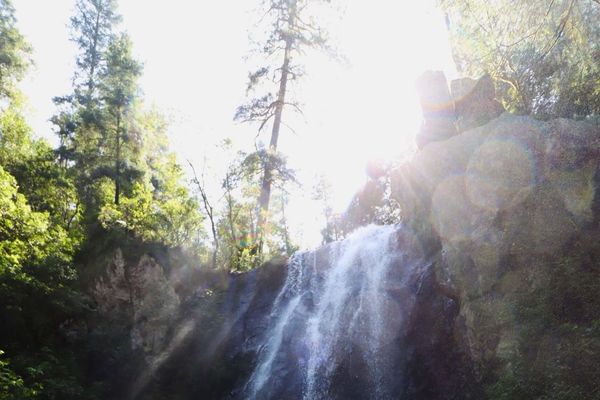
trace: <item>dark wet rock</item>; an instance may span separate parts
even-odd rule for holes
[[[137,380],[135,394],[139,398],[153,398],[204,399],[247,399],[246,384],[255,367],[271,322],[270,315],[274,302],[282,287],[287,273],[286,262],[271,263],[251,272],[228,276],[223,286],[208,294],[199,293],[197,297],[183,306],[180,319],[174,332],[186,330],[183,335],[173,334],[173,343],[165,357],[149,377],[146,370]],[[448,298],[435,279],[434,263],[423,264],[423,251],[410,231],[402,231],[398,236],[397,246],[412,245],[397,261],[385,283],[384,306],[389,311],[385,333],[391,395],[408,399],[445,399],[477,397],[479,387],[470,384],[473,372],[461,337],[455,334],[454,324],[460,310],[456,300]],[[306,355],[305,342],[293,336],[283,342],[271,372],[270,383],[257,398],[274,399],[299,399],[305,387],[302,373]],[[353,349],[350,341],[344,352],[336,353],[337,362],[328,387],[327,399],[365,399],[373,395],[368,363],[359,347]],[[331,255],[328,247],[322,247],[314,253],[306,253],[307,261],[317,279],[322,279],[330,266]],[[307,293],[297,313],[299,319],[292,319],[288,330],[295,331],[293,324],[301,322],[304,306],[307,314],[314,305]],[[401,279],[403,271],[411,263],[420,265],[407,284],[397,284]],[[409,315],[404,315],[402,311],[407,303],[414,304]]]
[[[210,287],[199,291],[181,306],[177,321],[172,325],[172,334],[163,352],[163,357],[149,370],[140,371],[132,386],[132,398],[158,398],[163,395],[167,398],[188,399],[224,399],[234,395],[243,386],[254,364],[262,336],[267,328],[268,318],[273,302],[282,286],[285,275],[285,261],[268,263],[250,272],[239,274],[224,274],[220,280]]]
[[[272,307],[285,281],[288,268],[285,260],[270,263],[242,275],[207,271],[194,292],[182,289],[173,267],[167,268],[158,263],[157,258],[167,264],[169,257],[155,257],[145,254],[135,261],[135,257],[128,261],[118,250],[107,264],[104,276],[95,283],[92,293],[104,322],[94,320],[87,335],[105,348],[115,345],[95,363],[95,368],[106,369],[104,380],[111,383],[111,398],[152,399],[230,399],[245,398],[244,389],[255,366],[269,326]],[[434,263],[423,264],[424,251],[417,238],[408,230],[401,230],[394,245],[405,249],[384,284],[383,303],[387,313],[385,353],[389,355],[390,393],[408,399],[446,399],[462,391],[472,374],[461,338],[454,334],[453,323],[458,311],[457,303],[442,291],[436,281]],[[280,361],[274,364],[272,373],[276,378],[259,398],[297,399],[303,390],[302,364],[307,351],[305,341],[292,338],[282,344]],[[362,399],[371,396],[368,366],[358,347],[353,350],[350,342],[345,351],[338,354],[339,362],[331,378],[330,399]],[[332,255],[327,245],[306,256],[316,280],[323,280],[329,269]],[[297,312],[299,321],[309,314],[315,305],[308,292]],[[407,284],[400,284],[404,267],[418,264],[417,271]],[[415,302],[410,315],[403,315],[403,304]],[[177,296],[176,287],[188,296]],[[120,358],[110,359],[116,352]],[[426,337],[418,332],[428,332]]]

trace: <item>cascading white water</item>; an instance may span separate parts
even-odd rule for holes
[[[273,305],[265,338],[259,350],[258,361],[245,389],[246,396],[251,399],[276,398],[272,388],[286,384],[282,375],[293,373],[300,380],[298,395],[305,399],[327,399],[331,381],[341,360],[349,354],[356,354],[367,365],[370,397],[376,399],[389,399],[390,362],[386,349],[395,336],[411,306],[410,295],[400,306],[389,298],[389,275],[393,268],[402,267],[405,271],[395,274],[395,281],[392,286],[396,288],[411,275],[411,265],[401,265],[402,254],[397,245],[397,234],[399,227],[370,225],[359,229],[346,239],[328,246],[328,252],[304,252],[295,254],[290,261],[286,280]]]

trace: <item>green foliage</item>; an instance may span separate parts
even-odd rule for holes
[[[258,229],[255,210],[259,194],[259,184],[260,164],[256,161],[260,158],[248,157],[244,152],[239,152],[229,166],[222,183],[224,191],[224,204],[217,222],[218,235],[222,243],[219,264],[227,266],[229,270],[244,271],[252,268],[258,264],[260,259],[256,251]]]
[[[32,154],[32,148],[31,131],[24,118],[21,112],[18,104],[11,103],[0,115],[0,163],[5,166],[13,164],[23,158],[29,158]]]
[[[74,93],[56,100],[63,109],[53,118],[61,143],[58,153],[67,175],[72,177],[79,201],[77,209],[87,233],[96,231],[99,226],[118,233],[126,232],[141,240],[161,243],[172,247],[184,245],[197,244],[202,232],[198,205],[181,183],[183,175],[173,156],[168,152],[166,134],[167,125],[163,117],[154,110],[145,110],[137,81],[142,71],[142,65],[133,58],[131,41],[125,33],[116,33],[116,25],[120,20],[114,0],[78,0],[76,13],[72,20],[73,38],[79,48]]]
[[[60,361],[51,357],[41,362],[41,356],[24,351],[32,344],[53,343],[60,323],[70,316],[80,312],[84,303],[80,295],[70,287],[76,277],[71,261],[77,241],[70,237],[65,229],[53,222],[48,213],[33,211],[23,194],[18,192],[15,179],[0,166],[0,257],[0,318],[3,328],[0,337],[12,360],[11,366],[2,361],[3,396],[7,398],[81,398],[72,392],[77,386],[72,382],[73,378]],[[51,354],[49,349],[45,354]]]
[[[507,0],[492,2],[481,0],[445,0],[440,2],[449,17],[454,57],[460,70],[468,75],[479,76],[486,72],[495,79],[499,98],[508,110],[545,117],[583,117],[600,114],[600,49],[598,45],[600,41],[600,5],[595,1],[577,0],[551,1],[531,0],[518,2]]]
[[[73,288],[77,277],[72,260],[82,238],[82,233],[77,224],[79,214],[77,192],[68,173],[56,163],[54,152],[46,142],[32,139],[32,133],[21,112],[21,97],[14,87],[29,64],[28,56],[29,48],[15,27],[14,12],[9,1],[1,0],[0,6],[0,94],[3,104],[0,114],[0,327],[0,341],[2,345],[0,352],[0,399],[80,399],[91,398],[90,392],[83,391],[71,351],[65,349],[55,350],[61,339],[59,332],[60,324],[82,312],[86,305],[85,297]]]
[[[17,192],[16,180],[0,166],[0,214],[2,218],[0,224],[0,273],[18,273],[24,264],[37,265],[45,262],[51,258],[55,261],[60,263],[68,260],[73,247],[69,242],[65,231],[59,226],[52,225],[46,212],[36,212],[32,210],[23,194]]]
[[[243,244],[239,247],[242,249],[234,253],[229,263],[229,269],[236,272],[246,272],[260,265],[262,259],[252,248],[243,246]]]
[[[61,108],[57,115],[52,118],[61,143],[58,153],[65,166],[69,167],[75,179],[82,205],[88,223],[94,224],[101,206],[92,189],[99,178],[107,177],[115,181],[114,198],[116,203],[123,187],[129,185],[140,173],[134,160],[140,143],[130,137],[131,114],[138,97],[137,79],[141,73],[141,67],[131,56],[131,43],[126,34],[116,34],[115,28],[121,17],[116,13],[116,2],[112,0],[78,0],[76,13],[71,20],[73,31],[72,40],[80,47],[74,79],[75,86],[72,94],[54,99]]]
[[[166,133],[166,124],[163,117],[154,111],[143,112],[137,108],[132,111],[131,126],[128,137],[132,144],[126,144],[130,149],[129,168],[123,168],[122,172],[136,170],[137,174],[125,174],[121,177],[123,194],[118,205],[114,201],[114,181],[107,179],[99,180],[94,195],[99,206],[98,220],[105,229],[123,229],[141,240],[161,243],[171,247],[197,245],[205,235],[197,201],[183,184],[184,174],[173,153],[168,152]]]
[[[21,400],[34,398],[38,392],[35,388],[29,388],[25,386],[24,379],[12,369],[9,361],[2,358],[0,358],[0,398],[3,400]],[[4,357],[4,351],[0,350],[0,357]]]
[[[122,198],[119,205],[109,202],[102,209],[99,216],[100,221],[106,229],[124,229],[130,232],[139,239],[150,242],[158,242],[173,247],[188,245],[194,242],[203,232],[201,225],[202,219],[199,213],[199,206],[196,200],[190,197],[186,188],[180,185],[163,193],[153,190],[151,184],[136,182],[133,187],[131,195]]]
[[[76,0],[76,13],[71,19],[72,39],[77,45],[80,51],[77,60],[77,69],[75,75],[76,93],[80,102],[87,106],[96,99],[96,89],[99,78],[105,67],[105,59],[104,54],[114,36],[114,27],[119,23],[121,19],[116,10],[117,4],[116,0]]]
[[[261,42],[261,66],[257,71],[249,73],[249,82],[246,89],[248,101],[237,109],[234,119],[239,121],[257,123],[259,132],[272,121],[271,134],[268,147],[262,146],[255,154],[261,161],[262,176],[256,210],[257,228],[257,250],[260,255],[263,251],[263,246],[268,240],[268,222],[271,217],[269,207],[272,188],[275,182],[275,175],[282,175],[282,158],[277,154],[280,131],[282,125],[289,128],[289,124],[284,122],[284,109],[302,113],[298,100],[290,98],[291,87],[303,74],[303,69],[299,61],[306,52],[314,49],[329,50],[325,31],[311,12],[311,8],[321,2],[314,0],[267,0],[262,5],[265,9],[260,22],[266,24],[265,29],[266,35]],[[276,65],[272,60],[277,58]]]
[[[137,96],[139,91],[137,81],[141,73],[141,65],[132,57],[132,45],[131,41],[127,35],[122,33],[111,41],[106,52],[103,56],[105,58],[106,66],[100,78],[100,90],[101,98],[107,108],[109,115],[115,119],[120,115],[124,117],[131,111],[133,105],[133,101]],[[111,127],[116,130],[116,125]],[[111,124],[109,121],[109,129]]]
[[[96,391],[90,388],[84,388],[81,384],[76,373],[77,368],[74,364],[75,359],[69,353],[57,355],[49,347],[44,347],[40,352],[34,355],[16,357],[10,360],[0,359],[0,399],[5,400],[19,400],[32,399],[43,400],[66,399],[74,400],[79,399],[96,399]],[[4,354],[0,349],[0,358]]]
[[[119,205],[119,198],[123,186],[131,182],[132,178],[140,174],[132,161],[139,147],[135,141],[128,135],[130,128],[127,119],[133,107],[133,103],[138,91],[137,80],[141,73],[141,66],[132,57],[131,41],[125,34],[121,35],[110,43],[105,55],[106,61],[106,70],[102,77],[102,97],[104,101],[108,117],[104,126],[105,134],[103,145],[106,154],[112,154],[106,158],[115,166],[110,175],[115,183],[115,204]]]
[[[57,128],[56,132],[60,140],[60,146],[57,152],[63,162],[75,162],[78,167],[78,179],[82,185],[90,184],[92,172],[98,160],[98,146],[102,144],[102,139],[105,135],[104,123],[107,117],[101,106],[102,100],[98,89],[102,75],[106,75],[107,64],[105,55],[110,43],[115,37],[115,28],[121,18],[116,11],[116,0],[77,0],[75,14],[71,19],[72,34],[71,39],[77,46],[79,50],[76,62],[77,67],[73,74],[74,89],[72,94],[54,98],[55,104],[60,107],[59,112],[51,120]]]
[[[0,99],[7,98],[14,98],[18,92],[15,84],[20,80],[30,64],[29,56],[31,49],[29,45],[24,39],[16,27],[16,21],[11,0],[0,0]]]
[[[26,124],[22,115],[15,106],[11,106],[4,113],[0,114],[0,128],[3,134],[0,138],[0,164],[17,180],[20,190],[25,196],[33,210],[47,212],[52,222],[71,232],[74,238],[79,229],[77,225],[80,211],[79,202],[76,189],[66,170],[56,163],[54,150],[43,140],[32,140],[30,128]]]
[[[285,189],[286,183],[295,181],[294,171],[288,168],[283,157],[271,155],[267,156],[266,152],[258,151],[250,153],[240,152],[234,154],[222,181],[223,194],[221,206],[215,209],[216,231],[220,245],[217,257],[219,266],[225,267],[233,271],[244,271],[254,268],[269,258],[290,255],[297,249],[292,240],[287,225],[286,209],[288,201]],[[264,227],[264,252],[258,251],[259,236],[257,207],[263,170],[263,163],[266,162],[263,157],[270,157],[273,167],[273,204],[269,212],[270,216],[269,221]],[[225,152],[229,149],[229,142],[222,147]]]

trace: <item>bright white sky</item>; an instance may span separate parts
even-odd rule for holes
[[[396,0],[352,0],[329,29],[340,52],[346,56],[351,65],[338,64],[321,55],[308,54],[306,62],[307,75],[297,93],[305,105],[305,117],[294,124],[295,134],[286,130],[282,132],[279,150],[288,155],[291,166],[297,169],[303,188],[294,189],[288,212],[291,226],[298,242],[305,246],[318,245],[323,222],[319,204],[310,199],[315,174],[324,174],[333,183],[335,211],[342,211],[365,179],[364,167],[368,159],[379,158],[388,159],[406,154],[413,149],[413,139],[420,122],[420,110],[416,99],[415,78],[427,69],[445,70],[448,79],[455,76],[443,16],[433,5],[433,0],[403,2]],[[220,196],[218,183],[227,162],[214,146],[225,138],[232,138],[239,148],[252,149],[257,127],[234,123],[232,119],[235,109],[243,100],[249,65],[245,60],[250,44],[248,37],[256,18],[257,0],[200,1],[178,0],[120,0],[120,12],[123,16],[123,27],[132,37],[135,53],[145,66],[141,83],[147,103],[154,104],[171,118],[170,142],[182,163],[188,158],[200,169],[206,157],[215,198]],[[21,85],[30,102],[29,120],[37,134],[54,141],[48,120],[55,111],[51,101],[53,96],[69,93],[76,49],[69,40],[68,23],[73,12],[74,0],[14,0],[20,29],[33,46],[36,66]],[[267,143],[270,131],[266,130],[261,138]]]

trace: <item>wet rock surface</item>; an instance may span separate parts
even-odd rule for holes
[[[183,306],[165,354],[149,375],[145,372],[138,377],[133,394],[134,398],[145,398],[222,399],[262,398],[267,399],[297,399],[307,395],[305,372],[310,362],[303,334],[296,336],[293,332],[301,332],[305,327],[304,322],[316,305],[308,294],[302,296],[294,317],[285,321],[286,333],[277,350],[277,357],[269,367],[267,383],[256,394],[248,392],[252,380],[267,351],[266,342],[273,329],[273,306],[286,283],[290,267],[284,262],[268,264],[248,273],[228,276],[210,293],[200,292]],[[393,245],[401,255],[401,247],[411,243],[411,248],[389,265],[389,273],[377,295],[386,300],[379,308],[385,310],[384,330],[379,333],[378,351],[385,353],[385,394],[376,394],[372,377],[373,361],[365,357],[365,339],[358,336],[341,344],[340,348],[331,353],[336,358],[329,361],[334,368],[318,393],[328,399],[402,398],[409,399],[436,399],[477,398],[479,387],[471,385],[473,372],[461,337],[457,336],[454,327],[459,308],[457,301],[447,296],[437,283],[433,261],[423,262],[423,251],[410,231],[400,231]],[[325,280],[333,262],[331,248],[324,247],[305,256],[317,282]],[[346,336],[345,330],[351,331],[349,319],[340,331],[334,330],[329,334]],[[405,271],[411,263],[414,267],[408,276]],[[321,372],[317,379],[325,379]]]

